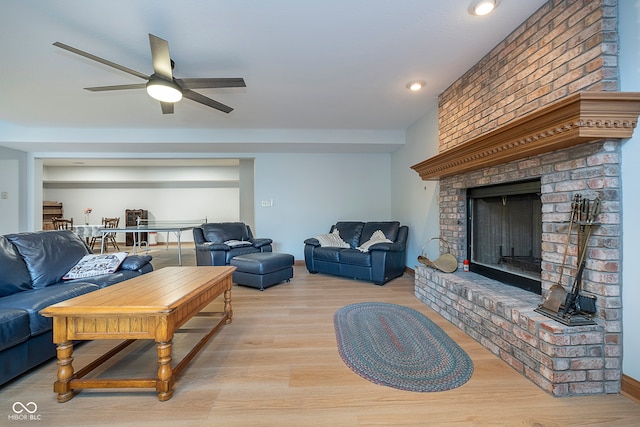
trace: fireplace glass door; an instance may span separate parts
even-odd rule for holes
[[[529,181],[518,183],[469,189],[468,194],[468,231],[470,270],[478,273],[540,294],[542,234],[542,204],[540,198],[540,181]]]

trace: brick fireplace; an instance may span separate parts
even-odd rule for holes
[[[619,93],[617,61],[617,0],[550,0],[439,96],[439,154],[412,167],[425,180],[439,180],[440,237],[447,241],[460,266],[467,256],[466,189],[540,178],[542,209],[541,279],[542,296],[472,273],[442,273],[421,265],[416,268],[415,295],[544,390],[555,396],[619,393],[621,387],[622,333],[621,308],[621,221],[620,148],[622,140],[631,136],[640,112],[640,95]],[[578,193],[590,199],[601,198],[603,209],[588,248],[583,290],[597,298],[594,326],[566,326],[534,311],[558,279],[566,240],[571,198]],[[568,264],[576,265],[576,250],[574,245],[569,248]],[[575,271],[568,270],[562,283],[568,289]]]
[[[425,179],[440,178],[441,236],[448,242],[460,265],[466,257],[466,189],[514,181],[541,179],[542,229],[541,296],[471,273],[444,274],[422,266],[417,267],[415,289],[416,296],[539,386],[554,396],[611,393],[620,392],[622,340],[619,271],[620,249],[620,166],[620,137],[630,137],[640,115],[640,94],[611,93],[576,94],[525,116],[495,130],[433,157],[412,167]],[[534,311],[543,301],[551,285],[557,283],[566,238],[571,201],[576,192],[590,199],[600,197],[603,209],[589,246],[584,290],[597,298],[596,326],[565,326]],[[576,246],[570,246],[568,264],[576,265]],[[570,290],[570,279],[576,274],[574,269],[564,276],[563,285]]]

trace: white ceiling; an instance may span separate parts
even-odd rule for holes
[[[473,16],[467,11],[474,0],[118,0],[102,1],[70,0],[3,0],[0,21],[0,146],[35,152],[58,153],[116,152],[138,154],[181,152],[234,153],[268,151],[337,151],[391,151],[403,142],[404,130],[437,105],[437,96],[542,5],[546,0],[498,0],[498,8],[488,17]],[[83,87],[145,82],[135,77],[52,46],[56,40],[146,74],[152,74],[148,32],[168,40],[176,77],[244,77],[247,88],[197,90],[201,93],[236,109],[228,115],[185,99],[176,105],[174,115],[162,115],[159,104],[142,90],[91,93]],[[426,81],[426,88],[418,93],[409,92],[404,85],[415,79]]]

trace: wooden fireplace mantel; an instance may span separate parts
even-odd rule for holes
[[[582,92],[567,97],[512,121],[496,129],[436,155],[411,167],[418,173],[423,180],[432,180],[467,172],[561,149],[584,143],[611,138],[630,138],[636,125],[640,111],[640,93],[630,92]]]

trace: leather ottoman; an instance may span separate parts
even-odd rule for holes
[[[294,257],[290,254],[267,252],[262,252],[236,256],[230,260],[230,265],[235,266],[237,270],[233,272],[232,281],[239,285],[248,286],[260,289],[261,291],[268,287],[279,283],[283,281],[289,281],[293,276],[293,271]]]

